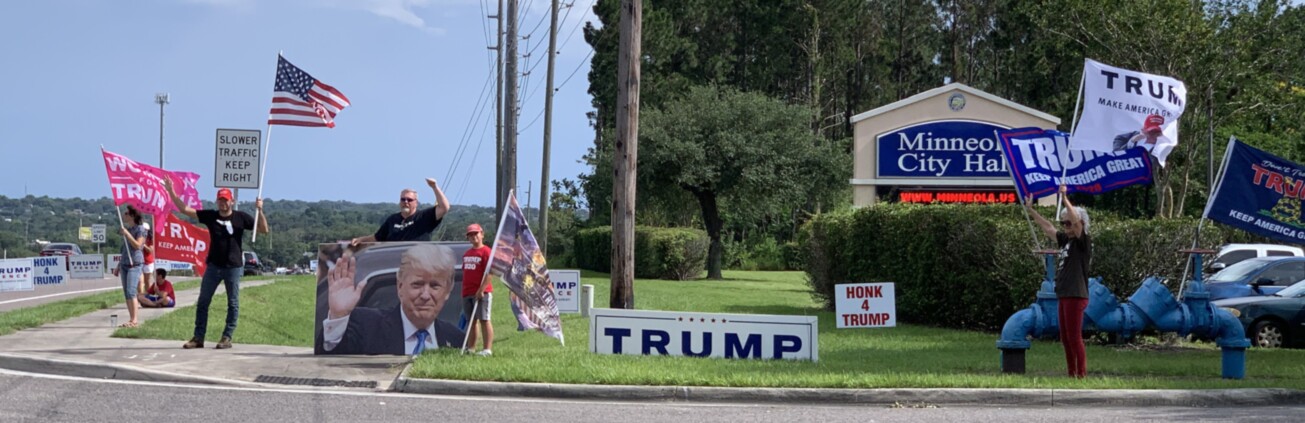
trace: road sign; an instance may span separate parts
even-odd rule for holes
[[[257,130],[223,129],[216,129],[216,144],[214,182],[215,188],[259,188],[259,158],[261,154],[261,131]]]
[[[91,241],[98,244],[105,243],[106,237],[106,224],[94,224],[91,228]]]
[[[92,237],[92,231],[90,227],[86,227],[82,226],[84,227],[79,227],[78,236],[79,241],[90,241]]]

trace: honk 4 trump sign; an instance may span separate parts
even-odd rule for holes
[[[836,328],[865,328],[892,327],[896,326],[895,292],[893,283],[837,284],[835,288]]]

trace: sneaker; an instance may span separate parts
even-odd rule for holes
[[[232,347],[231,338],[226,336],[223,336],[218,343],[215,348],[218,349],[228,349]]]
[[[197,338],[192,338],[183,345],[183,349],[187,349],[204,348],[204,340]]]
[[[463,348],[462,350],[461,348],[461,354],[465,354],[464,355],[468,354],[472,354],[475,352],[472,350],[467,348]]]
[[[479,352],[478,355],[488,357],[488,356],[492,356],[492,352],[490,349],[486,349]]]

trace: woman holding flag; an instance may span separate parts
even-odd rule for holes
[[[1082,323],[1089,296],[1087,279],[1090,269],[1092,254],[1092,240],[1088,232],[1090,222],[1086,209],[1072,205],[1068,199],[1066,185],[1060,185],[1059,196],[1064,206],[1059,215],[1059,222],[1062,228],[1058,230],[1032,207],[1034,198],[1031,194],[1025,199],[1024,208],[1047,236],[1055,240],[1060,250],[1058,267],[1055,274],[1054,289],[1058,302],[1059,335],[1065,351],[1069,377],[1086,378],[1086,361],[1085,348],[1082,336]]]
[[[121,325],[121,327],[138,327],[138,314],[139,304],[137,300],[137,289],[138,283],[141,279],[144,260],[142,249],[145,245],[147,236],[147,230],[142,224],[143,217],[137,209],[129,205],[126,211],[122,213],[123,226],[119,228],[124,240],[121,252],[122,260],[118,268],[113,269],[113,273],[120,278],[130,318],[128,322]]]

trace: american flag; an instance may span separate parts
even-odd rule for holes
[[[333,119],[339,111],[350,105],[349,100],[338,90],[314,78],[279,55],[274,94],[268,124],[317,127],[323,126],[331,128],[335,126]]]

